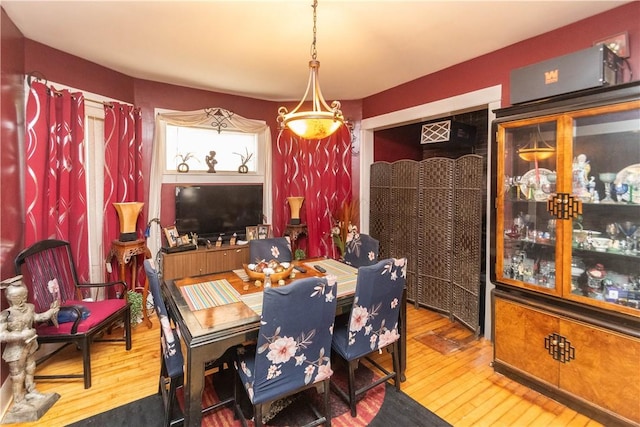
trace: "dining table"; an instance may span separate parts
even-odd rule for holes
[[[202,418],[202,399],[205,383],[205,366],[210,362],[219,359],[229,348],[253,342],[257,339],[260,324],[263,284],[250,278],[243,268],[226,272],[162,281],[162,290],[167,308],[180,332],[186,352],[184,388],[184,426],[200,426]],[[338,286],[336,315],[347,313],[351,310],[357,279],[357,268],[333,259],[321,258],[294,261],[292,264],[301,268],[304,272],[293,269],[294,277],[288,276],[282,283],[274,282],[271,286],[285,286],[298,279],[309,277],[318,277],[330,274],[336,276]],[[399,376],[401,381],[405,380],[406,357],[406,287],[403,293],[399,322],[400,342],[400,369]]]

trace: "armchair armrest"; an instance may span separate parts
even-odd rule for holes
[[[63,305],[59,307],[59,311],[58,315],[61,313],[66,313],[70,314],[74,317],[73,324],[71,328],[71,334],[76,334],[79,324],[83,318],[82,310],[80,306],[76,305]],[[49,325],[54,325],[54,322],[52,320],[48,320]],[[56,324],[57,327],[57,321]]]
[[[79,283],[77,286],[79,290],[87,288],[99,287],[102,288],[113,287],[117,286],[121,288],[116,290],[116,294],[118,297],[118,299],[123,299],[125,295],[128,288],[127,284],[123,281],[119,280],[121,281],[116,281],[100,283]]]

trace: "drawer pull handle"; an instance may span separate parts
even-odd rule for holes
[[[569,340],[559,334],[553,333],[545,338],[545,348],[555,361],[557,360],[563,363],[566,363],[575,358],[575,348],[571,344]]]

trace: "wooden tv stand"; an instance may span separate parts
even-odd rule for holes
[[[217,273],[242,268],[242,263],[249,263],[249,244],[245,245],[225,245],[208,249],[204,247],[189,251],[172,253],[162,253],[162,267],[163,279],[167,280],[199,275]]]

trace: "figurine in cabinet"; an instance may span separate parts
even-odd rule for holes
[[[573,166],[573,193],[583,201],[587,202],[591,200],[591,194],[589,191],[589,174],[591,167],[585,154],[580,154],[574,159]]]

